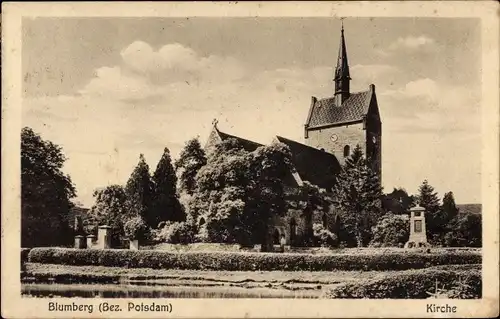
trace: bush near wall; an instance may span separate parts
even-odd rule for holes
[[[74,265],[90,265],[114,267],[172,269],[208,270],[245,271],[261,270],[266,271],[279,270],[292,271],[362,270],[400,270],[424,268],[436,265],[457,264],[472,264],[481,263],[481,254],[466,252],[468,253],[446,252],[437,254],[427,253],[379,254],[370,255],[366,254],[347,255],[349,254],[330,255],[257,253],[223,252],[187,252],[179,253],[162,251],[146,250],[133,251],[129,250],[115,250],[48,248],[33,248],[29,254],[29,262]]]
[[[436,294],[436,284],[441,293],[439,297],[463,299],[477,299],[482,297],[482,280],[480,266],[479,267],[459,270],[425,269],[404,271],[391,274],[384,278],[372,280],[364,280],[360,282],[350,283],[335,287],[325,294],[325,298],[341,298],[358,299],[365,298],[382,299],[386,298],[397,299],[426,299],[431,297],[431,294]]]

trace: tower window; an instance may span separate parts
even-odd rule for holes
[[[348,157],[350,154],[350,146],[348,145],[347,144],[344,148],[344,157]]]

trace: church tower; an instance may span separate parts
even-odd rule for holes
[[[344,163],[346,158],[350,156],[355,147],[359,145],[372,168],[379,176],[380,181],[382,172],[381,161],[382,147],[381,143],[382,131],[382,126],[374,84],[370,84],[368,90],[357,92],[350,92],[350,75],[346,44],[343,25],[342,24],[337,63],[334,74],[334,95],[320,100],[313,96],[304,129],[304,136],[306,144],[326,152],[334,154],[340,164]]]

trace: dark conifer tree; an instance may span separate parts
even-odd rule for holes
[[[179,202],[176,186],[177,182],[177,178],[172,163],[169,149],[165,148],[162,156],[157,166],[152,178],[154,190],[153,193],[153,215],[151,219],[155,226],[162,221],[184,221],[185,219],[182,208]]]
[[[127,201],[127,207],[131,215],[137,215],[142,217],[148,225],[154,227],[155,218],[153,218],[151,209],[153,189],[153,185],[149,171],[149,167],[145,160],[144,155],[140,154],[139,162],[133,171],[126,185]]]

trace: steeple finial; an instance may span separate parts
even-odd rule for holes
[[[215,117],[212,122],[213,128],[217,130],[219,129],[217,127],[218,121]]]
[[[335,71],[335,79],[334,77],[335,85],[335,95],[337,98],[337,105],[339,106],[348,98],[350,93],[349,82],[351,80],[350,75],[347,55],[347,51],[345,42],[344,31],[344,27],[343,22],[344,18],[341,18],[341,33],[339,50],[337,64]]]

